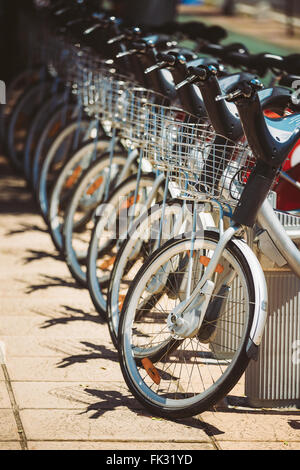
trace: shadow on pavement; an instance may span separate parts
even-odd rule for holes
[[[86,311],[81,309],[70,307],[72,306],[63,305],[64,311],[60,312],[64,315],[57,318],[52,318],[46,321],[41,327],[42,329],[46,329],[59,324],[67,325],[67,324],[78,321],[90,321],[94,323],[101,324],[105,324],[105,322],[99,315],[95,314],[91,314],[90,311]]]
[[[78,363],[86,363],[90,360],[97,359],[107,359],[110,361],[117,363],[119,362],[118,357],[118,353],[110,349],[103,345],[96,345],[92,343],[88,342],[81,342],[82,345],[90,349],[91,351],[84,354],[84,353],[76,355],[72,355],[63,359],[59,364],[57,368],[65,368]]]
[[[45,290],[52,287],[69,287],[77,289],[83,290],[84,288],[76,283],[76,281],[72,278],[66,279],[61,277],[55,276],[46,275],[42,275],[41,277],[42,281],[38,284],[33,284],[26,287],[25,293],[28,294],[41,290]]]
[[[28,264],[34,261],[37,261],[48,258],[59,261],[64,261],[64,259],[62,255],[57,253],[41,251],[39,250],[28,249],[30,250],[27,250],[28,256],[27,256],[22,259],[24,264]]]
[[[25,181],[23,180],[21,176],[16,175],[5,158],[0,156],[0,214],[14,214],[37,213],[37,208],[30,192],[27,190]]]

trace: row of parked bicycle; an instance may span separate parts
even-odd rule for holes
[[[20,48],[26,64],[7,89],[7,104],[2,110],[2,133],[7,155],[17,171],[23,174],[36,200],[56,248],[60,252],[77,282],[88,288],[96,310],[107,322],[114,346],[118,349],[122,373],[131,392],[151,412],[167,418],[180,418],[197,414],[214,405],[233,388],[252,359],[257,357],[266,319],[268,296],[264,274],[257,257],[261,251],[275,264],[282,266],[286,264],[300,276],[300,258],[296,242],[300,237],[300,226],[297,211],[300,207],[298,175],[300,123],[299,104],[292,87],[300,75],[300,54],[283,57],[267,54],[252,55],[243,44],[220,45],[227,33],[221,28],[197,23],[173,23],[154,29],[125,25],[121,20],[75,0],[59,0],[50,6],[35,10],[20,10]],[[260,79],[270,83],[264,86]]]

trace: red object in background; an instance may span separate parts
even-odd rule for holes
[[[287,181],[282,178],[280,178],[275,190],[277,194],[277,209],[284,211],[300,210],[300,189],[299,189]],[[300,162],[296,165],[285,172],[296,181],[299,182],[300,180]],[[297,146],[300,147],[300,144]]]
[[[297,210],[300,209],[300,189],[298,189],[290,183],[280,178],[278,183],[275,188],[277,195],[277,209],[285,211]],[[288,175],[296,181],[300,183],[300,142],[299,140],[285,161],[282,168]],[[280,115],[271,111],[265,111],[264,113],[267,117],[272,118],[276,118],[281,117]]]
[[[296,166],[300,163],[300,141],[298,141],[298,142],[294,148],[289,155],[285,162],[283,167],[284,171],[286,171]]]

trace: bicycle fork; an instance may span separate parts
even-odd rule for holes
[[[221,234],[220,239],[203,275],[189,296],[175,307],[169,314],[167,322],[170,331],[173,336],[181,339],[195,336],[200,333],[201,337],[201,327],[205,326],[204,321],[212,301],[212,294],[217,287],[218,293],[224,291],[224,298],[226,298],[226,291],[225,287],[230,285],[235,275],[233,269],[227,272],[222,280],[222,285],[216,283],[212,280],[224,250],[229,241],[232,240],[243,253],[246,258],[251,271],[254,285],[254,297],[255,301],[253,321],[250,333],[250,337],[246,349],[248,357],[256,359],[258,352],[258,348],[261,341],[267,316],[267,288],[264,274],[258,260],[253,252],[245,242],[234,237],[240,230],[242,226],[236,225],[230,227]],[[189,263],[193,263],[193,258],[191,255]],[[215,307],[221,309],[221,304]]]

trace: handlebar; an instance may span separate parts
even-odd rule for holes
[[[173,55],[169,54],[159,53],[157,56],[158,62],[152,66],[148,67],[144,72],[146,75],[156,70],[159,70],[169,66],[174,66],[174,65],[176,61],[176,57]]]
[[[200,67],[189,67],[188,70],[189,76],[184,80],[175,86],[175,89],[178,90],[184,86],[188,84],[190,84],[206,80],[212,76],[216,76],[217,75],[219,70],[217,66],[215,65],[204,65]]]
[[[233,102],[239,98],[250,98],[258,91],[264,88],[264,86],[261,81],[257,79],[253,79],[250,81],[242,81],[234,86],[234,90],[224,95],[218,95],[215,99],[216,102],[223,101],[225,100],[229,102]]]

